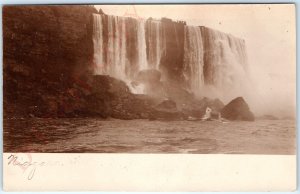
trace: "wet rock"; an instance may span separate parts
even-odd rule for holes
[[[177,110],[177,107],[175,102],[171,100],[165,100],[163,101],[155,107],[158,109],[163,110]]]
[[[211,109],[211,117],[214,118],[218,118],[219,114],[219,113],[224,106],[223,102],[218,99],[210,99],[206,97],[205,97],[200,100],[196,99],[193,99],[189,101],[186,101],[183,107],[182,106],[182,110],[187,120],[189,116],[194,117],[200,120],[205,115],[207,108]]]
[[[183,113],[179,110],[178,110],[175,102],[171,100],[165,100],[155,106],[152,112],[151,118],[149,119],[154,120],[158,119],[165,120],[180,120],[184,118],[184,117]]]
[[[98,94],[104,96],[102,97],[108,99],[112,97],[117,97],[121,98],[126,97],[131,94],[131,93],[128,86],[127,87],[126,83],[120,80],[114,78],[107,75],[95,75],[94,74],[93,79],[91,86],[91,92],[94,94]]]
[[[199,103],[201,104],[200,106],[204,108],[209,107],[213,110],[212,111],[216,112],[220,112],[221,110],[224,106],[223,102],[221,100],[217,99],[210,99],[206,97],[205,97],[201,99]]]
[[[125,82],[106,75],[94,75],[91,84],[91,94],[86,96],[85,98],[87,106],[85,110],[86,114],[91,114],[106,118],[106,117],[110,117],[120,119],[145,119],[150,117],[150,115],[153,111],[153,107],[156,102],[156,100],[146,95],[132,94],[129,89]]]
[[[240,120],[249,121],[253,121],[255,120],[254,115],[250,110],[248,105],[243,98],[244,97],[240,97],[236,98],[227,104],[221,111],[221,116],[226,119],[231,120]]]

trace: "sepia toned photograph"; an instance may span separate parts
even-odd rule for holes
[[[7,5],[2,7],[3,55],[3,125],[4,153],[117,153],[164,154],[247,154],[270,155],[296,155],[296,39],[295,8],[293,4],[229,5],[211,5],[191,4],[187,5],[159,4],[139,5]]]

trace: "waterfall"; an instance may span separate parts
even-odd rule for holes
[[[151,68],[159,70],[159,66],[162,53],[163,49],[163,39],[164,41],[162,30],[162,25],[160,21],[151,19],[152,20],[147,20],[146,26],[147,34],[146,32],[147,38],[146,37],[147,43],[147,53],[148,63]]]
[[[93,17],[93,37],[94,55],[94,70],[95,74],[103,74],[105,73],[104,66],[104,62],[103,57],[104,53],[103,46],[103,30],[102,19],[102,15],[96,14],[94,14]]]
[[[97,14],[93,14],[93,32],[94,54],[94,61],[95,65],[94,74],[107,74],[120,79],[125,80],[129,79],[133,79],[134,75],[140,70],[144,70],[149,68],[147,58],[146,48],[145,25],[145,21],[131,18],[130,17],[131,21],[127,20],[130,18],[115,16],[106,16]],[[127,51],[128,47],[134,50],[132,55],[128,54]],[[137,56],[135,60],[134,54],[135,55],[134,51],[137,51]],[[129,46],[127,45],[127,41],[131,41]],[[106,18],[107,23],[105,25],[104,20]],[[129,29],[131,33],[128,33],[127,28]],[[104,32],[104,28],[106,28],[106,32]]]
[[[141,20],[141,18],[138,22],[138,35],[137,33],[138,39],[138,62],[139,70],[143,70],[148,69],[148,64],[147,60],[146,47],[145,30],[145,24],[144,20]]]
[[[204,43],[204,74],[205,84],[209,86],[214,88],[217,94],[213,94],[223,99],[229,99],[235,96],[242,95],[246,85],[248,82],[246,49],[244,40],[236,38],[229,34],[227,34],[205,27],[201,27],[201,31]]]
[[[94,71],[95,74],[106,74],[125,81],[131,89],[130,82],[140,70],[144,70],[149,68],[147,59],[146,46],[145,25],[145,21],[138,19],[107,15],[93,14],[93,33],[94,55],[94,62],[95,66]]]
[[[125,69],[126,57],[126,53],[125,22],[125,18],[114,16],[108,16],[108,43],[107,48],[108,46],[107,57],[107,69],[105,73],[122,79],[126,79]],[[101,43],[104,44],[104,42]]]
[[[159,65],[161,56],[161,46],[162,48],[161,42],[162,38],[161,37],[161,23],[158,23],[158,21],[155,25],[156,41],[156,55],[155,59],[156,57],[155,64],[155,69],[159,69]]]
[[[211,88],[215,90],[214,97],[222,98],[229,93],[239,95],[231,91],[241,91],[245,84],[247,75],[247,59],[245,41],[228,34],[223,33],[203,26],[188,26],[180,22],[174,22],[168,19],[162,20],[155,20],[151,18],[145,21],[141,19],[106,15],[94,14],[93,19],[94,69],[94,74],[106,74],[122,80],[126,82],[133,91],[134,89],[130,84],[140,70],[153,69],[161,70],[164,81],[169,81],[181,84],[196,94],[206,95],[208,92],[207,88]]]
[[[204,84],[203,65],[204,67],[203,54],[203,44],[202,40],[201,31],[199,27],[193,26],[185,26],[184,49],[184,73],[185,77],[189,84],[191,90],[195,92],[196,93],[198,93]]]
[[[242,80],[246,70],[247,65],[246,61],[244,41],[236,38],[231,35],[226,34],[218,31],[207,28],[202,28],[206,37],[207,43],[209,45],[206,51],[207,57],[207,67],[211,72],[208,73],[208,80],[212,81],[213,85],[220,87],[230,88],[235,86]]]

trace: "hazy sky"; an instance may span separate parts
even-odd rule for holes
[[[253,92],[255,92],[256,100],[249,99],[250,105],[254,112],[271,113],[278,114],[279,112],[288,113],[295,109],[296,101],[296,58],[295,9],[294,5],[287,5],[276,5],[99,5],[95,6],[102,9],[106,14],[122,16],[137,15],[138,17],[146,19],[150,17],[159,19],[162,17],[167,17],[176,20],[182,20],[186,21],[188,25],[201,25],[213,28],[224,32],[229,33],[246,41],[247,51],[250,71],[253,82]]]

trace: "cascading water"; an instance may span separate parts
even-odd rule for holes
[[[104,53],[103,46],[103,30],[102,19],[102,15],[96,14],[94,14],[93,17],[93,37],[94,55],[94,70],[95,74],[104,74],[105,72],[104,65],[104,61],[103,57]]]
[[[247,61],[245,44],[244,40],[236,38],[231,35],[220,32],[219,31],[204,27],[201,27],[201,31],[203,39],[204,45],[204,66],[203,70],[206,85],[213,87],[218,94],[213,94],[223,99],[232,99],[232,97],[240,95],[244,95],[243,93],[248,82],[247,71]]]
[[[181,76],[185,78],[187,88],[196,94],[206,95],[207,88],[214,88],[218,93],[213,96],[221,98],[232,90],[240,91],[244,85],[247,74],[247,60],[245,42],[242,40],[221,32],[201,26],[189,26],[169,20],[160,21],[160,20],[149,19],[145,21],[141,19],[95,14],[93,16],[93,33],[95,74],[107,74],[122,80],[126,82],[134,91],[130,83],[135,77],[140,70],[152,69],[163,70],[162,77],[170,78],[170,74],[177,73],[170,79],[179,79]]]
[[[164,45],[164,41],[162,29],[162,25],[160,21],[151,19],[152,20],[147,20],[146,25],[146,29],[147,31],[146,35],[147,35],[146,39],[148,47],[147,48],[147,53],[148,63],[150,67],[151,68],[159,70],[159,66],[162,53]]]
[[[147,55],[146,51],[145,28],[145,22],[142,20],[138,20],[131,18],[130,19],[125,17],[98,15],[100,14],[93,14],[93,32],[94,54],[94,62],[95,66],[94,71],[95,74],[107,74],[130,83],[130,80],[133,80],[135,75],[138,71],[148,69]],[[136,55],[134,51],[131,53],[127,53],[128,48],[130,50],[134,50],[138,53]],[[127,29],[128,30],[132,30],[133,33],[128,33]],[[127,41],[131,41],[129,45],[127,45]],[[131,57],[132,53],[135,54]],[[132,86],[128,84],[130,87]]]
[[[125,28],[125,18],[112,16],[108,16],[108,43],[107,48],[108,46],[107,57],[107,62],[106,66],[107,68],[105,73],[106,73],[115,77],[118,77],[122,79],[126,79],[125,69],[126,57],[126,49]],[[102,44],[104,43],[103,41]]]
[[[131,65],[134,70],[134,66],[138,66],[135,71],[137,72],[140,70],[148,68],[147,61],[145,37],[145,25],[143,21],[136,21],[132,27],[132,23],[128,23],[127,20],[129,18],[114,16],[107,16],[95,14],[93,16],[94,21],[93,32],[94,54],[95,71],[93,72],[96,74],[108,74],[115,77],[123,79],[129,79],[131,75],[127,75],[126,71],[126,67],[130,68]],[[136,28],[136,34],[132,34],[131,36],[136,36],[137,43],[133,45],[137,45],[136,51],[138,52],[137,56],[137,60],[127,58],[127,38],[126,28]],[[103,23],[106,16],[107,24]],[[128,61],[136,64],[128,64],[127,65]],[[104,28],[106,28],[106,32],[104,34]],[[106,38],[107,44],[105,41]]]
[[[195,92],[196,93],[200,91],[204,84],[204,79],[203,68],[204,64],[203,57],[204,52],[202,39],[201,32],[200,28],[195,26],[185,26],[185,33],[184,42],[185,40],[184,49],[184,73],[185,77],[189,84],[191,90]]]
[[[138,34],[137,32],[138,40],[138,58],[139,70],[145,70],[149,68],[148,66],[146,50],[146,46],[145,31],[145,24],[144,20],[139,20],[138,25]]]

